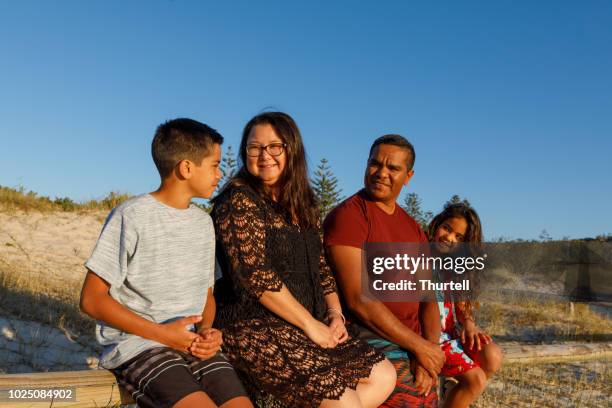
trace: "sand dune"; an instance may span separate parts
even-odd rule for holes
[[[87,213],[61,212],[53,212],[47,213],[18,211],[13,213],[0,213],[0,262],[9,265],[19,265],[21,269],[44,276],[48,279],[82,280],[85,273],[83,265],[91,252],[102,227],[106,214],[101,212]]]

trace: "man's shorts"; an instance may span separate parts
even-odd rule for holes
[[[396,387],[385,403],[378,408],[434,408],[438,407],[437,387],[425,396],[419,395],[414,382],[414,377],[410,368],[410,359],[415,357],[411,353],[395,344],[381,338],[366,328],[357,324],[353,324],[351,328],[354,335],[366,342],[380,352],[382,352],[395,367],[397,375]]]
[[[202,360],[189,354],[165,347],[160,347],[147,350],[113,370],[120,386],[130,393],[139,407],[162,408],[171,407],[183,398],[192,393],[202,390],[218,406],[236,397],[248,396],[244,388],[232,366],[224,355],[219,353],[208,359]]]

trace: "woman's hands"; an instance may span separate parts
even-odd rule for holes
[[[463,324],[463,328],[460,334],[461,341],[464,346],[471,350],[475,347],[479,352],[483,346],[492,342],[492,338],[480,329],[475,323],[472,319],[466,319]]]
[[[341,313],[336,311],[328,310],[329,327],[336,338],[338,344],[345,342],[348,338],[348,332],[345,325],[345,321]]]
[[[325,324],[313,318],[304,326],[304,332],[309,339],[318,345],[323,348],[333,348],[347,340],[349,336],[344,321],[342,314],[339,312],[328,312],[328,325]]]
[[[312,318],[304,327],[304,332],[308,338],[316,344],[323,348],[334,348],[338,344],[338,340],[335,335],[331,328],[316,319]]]

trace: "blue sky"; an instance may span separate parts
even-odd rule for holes
[[[156,189],[159,180],[148,151],[153,132],[158,123],[174,117],[192,117],[216,127],[236,150],[242,128],[250,117],[269,107],[291,113],[302,130],[312,171],[322,157],[328,158],[346,196],[360,188],[368,147],[377,136],[390,132],[406,135],[417,148],[415,175],[407,190],[419,193],[425,208],[436,212],[453,193],[469,199],[482,216],[486,236],[536,238],[544,228],[555,238],[592,236],[611,232],[612,170],[612,4],[608,1],[464,1],[417,2],[409,1],[359,2],[192,2],[180,1],[82,2],[0,2],[0,185],[24,187],[49,196],[69,196],[79,200],[102,197],[112,190],[136,194]]]

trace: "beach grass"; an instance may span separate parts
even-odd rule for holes
[[[517,407],[549,407],[553,408],[570,407],[596,408],[609,406],[609,399],[612,394],[612,360],[608,358],[596,361],[582,361],[558,363],[505,364],[502,368],[490,382],[484,392],[473,406],[478,408]]]
[[[129,194],[113,191],[100,200],[89,200],[82,202],[77,202],[68,197],[60,197],[53,199],[46,196],[41,196],[35,192],[26,190],[24,187],[13,188],[0,185],[0,209],[7,211],[21,210],[26,212],[31,211],[49,212],[58,211],[89,211],[102,210],[109,211],[129,198]]]

